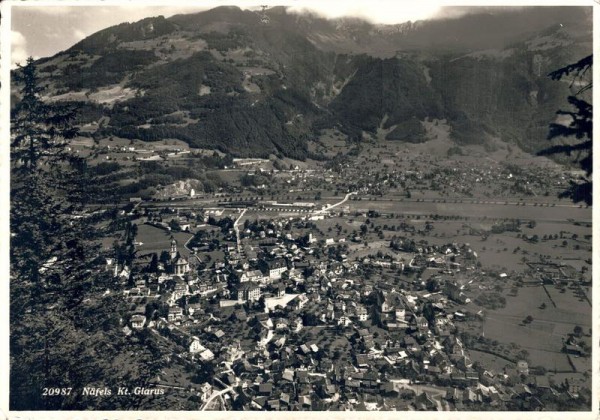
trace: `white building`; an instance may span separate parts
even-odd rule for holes
[[[194,336],[193,338],[192,336],[192,341],[189,347],[189,352],[194,354],[195,353],[203,352],[203,351],[207,349],[201,344],[199,338]]]

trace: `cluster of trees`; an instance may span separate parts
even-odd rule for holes
[[[154,37],[158,37],[172,33],[177,28],[175,24],[163,16],[144,18],[138,22],[130,23],[127,22],[101,30],[84,39],[65,52],[67,54],[82,52],[93,55],[100,55],[116,50],[115,46],[120,42],[128,42],[147,39]]]
[[[413,239],[405,238],[395,238],[390,241],[390,248],[396,251],[413,252],[417,252],[418,248],[417,243]]]
[[[562,140],[566,138],[572,140],[568,142],[561,142],[543,150],[538,154],[554,156],[564,154],[575,157],[574,162],[585,172],[576,180],[571,182],[570,186],[558,196],[570,199],[575,202],[583,202],[588,205],[592,205],[593,140],[592,136],[593,120],[593,107],[591,101],[591,94],[593,85],[591,78],[593,63],[593,56],[589,55],[575,63],[568,65],[549,74],[553,80],[561,80],[565,78],[572,77],[571,87],[576,84],[583,87],[578,89],[576,93],[567,97],[572,110],[559,110],[556,114],[569,117],[569,124],[551,123],[548,140]]]
[[[450,136],[456,143],[464,145],[477,144],[485,143],[486,133],[489,129],[489,128],[479,121],[471,119],[463,112],[457,112],[450,121],[451,129]]]
[[[134,87],[153,91],[161,95],[165,94],[169,97],[181,101],[188,101],[188,105],[203,103],[198,95],[201,85],[211,86],[211,93],[226,93],[233,91],[240,93],[245,92],[241,86],[242,76],[239,70],[233,66],[218,62],[208,51],[201,51],[188,58],[167,63],[159,66],[148,68],[138,73],[130,83]]]
[[[86,386],[123,383],[121,379],[135,376],[138,384],[143,384],[155,374],[162,353],[152,342],[139,338],[128,340],[120,330],[120,320],[127,311],[127,305],[120,295],[105,297],[101,294],[113,285],[113,278],[103,270],[104,259],[99,252],[98,233],[93,224],[77,215],[96,193],[96,184],[84,161],[68,153],[67,141],[78,134],[71,124],[75,113],[72,109],[42,102],[33,58],[15,74],[21,88],[19,98],[11,112],[10,305],[10,410],[95,409],[115,409],[135,406],[134,398],[109,397],[104,399],[83,396],[79,390]],[[43,396],[43,388],[73,388],[73,392],[50,397]],[[118,355],[123,363],[115,368],[111,363]],[[129,237],[135,236],[131,225]]]
[[[239,30],[232,30],[227,33],[222,33],[213,31],[211,32],[202,34],[200,38],[206,40],[209,49],[215,49],[221,52],[225,52],[231,49],[237,48],[246,44],[250,41],[245,33]]]
[[[47,310],[51,304],[73,305],[77,303],[76,292],[87,286],[83,275],[91,260],[87,245],[80,239],[88,237],[79,224],[71,225],[69,218],[80,197],[76,197],[76,166],[70,166],[64,147],[64,139],[73,138],[77,133],[68,125],[74,114],[71,110],[48,106],[39,100],[41,90],[38,86],[32,58],[16,75],[17,81],[23,84],[20,100],[11,111],[11,209],[10,218],[11,240],[10,254],[11,360],[11,408],[25,407],[29,404],[40,407],[42,403],[41,390],[53,377],[58,381],[57,372],[61,368],[55,364],[59,359],[50,359],[52,347],[59,339],[58,334],[68,336],[61,329],[65,322],[61,315]],[[43,319],[33,319],[26,312],[35,313]]]
[[[251,175],[245,174],[240,177],[240,182],[243,187],[254,187],[262,185],[266,185],[269,184],[269,177],[262,175]]]
[[[510,220],[512,221],[507,221],[495,223],[491,228],[491,233],[500,234],[506,232],[521,232],[520,224],[521,225],[520,221],[516,220]]]
[[[475,299],[475,303],[488,309],[498,309],[502,308],[506,306],[506,298],[502,294],[498,293],[482,293]]]
[[[152,125],[148,128],[140,128],[139,125],[145,124],[146,118],[153,118],[176,111],[175,106],[168,106],[169,101],[160,95],[148,94],[139,100],[134,98],[115,107],[111,115],[111,125],[98,131],[98,136],[116,135],[120,137],[148,141],[159,141],[165,138],[176,138],[184,141],[193,147],[215,149],[238,156],[249,156],[267,158],[270,154],[283,155],[304,161],[307,157],[321,159],[320,155],[308,152],[307,141],[313,137],[309,129],[293,130],[285,124],[292,109],[290,105],[274,97],[253,106],[244,100],[231,98],[225,95],[212,95],[201,108],[196,104],[196,112],[192,108],[190,117],[199,119],[198,122],[185,125]],[[174,92],[168,92],[165,96],[172,96]]]
[[[85,67],[75,64],[66,65],[63,71],[60,80],[63,87],[73,90],[80,90],[88,88],[96,88],[119,83],[130,72],[148,65],[159,59],[152,51],[140,50],[115,50],[101,56],[92,63],[90,67]]]
[[[355,59],[352,64],[356,67],[356,73],[342,91],[332,102],[330,108],[335,112],[342,124],[342,130],[352,138],[360,138],[362,129],[374,133],[385,115],[389,115],[384,128],[399,124],[407,124],[416,128],[411,119],[421,120],[427,117],[436,118],[442,116],[442,105],[439,98],[425,78],[421,65],[414,60],[403,58],[378,59],[369,57],[368,59]]]
[[[220,156],[216,153],[211,156],[194,156],[188,160],[187,165],[170,165],[155,161],[142,161],[132,170],[126,170],[117,162],[102,162],[97,165],[87,168],[90,173],[101,177],[104,185],[111,185],[98,193],[95,197],[97,201],[116,199],[120,197],[139,194],[143,197],[151,197],[155,191],[155,187],[169,185],[181,180],[193,179],[199,182],[196,189],[201,188],[204,192],[213,192],[218,188],[228,185],[214,172],[207,172],[207,169],[220,169],[233,163],[231,155]],[[134,178],[133,182],[123,184],[118,182]]]
[[[421,122],[417,118],[413,117],[409,119],[398,124],[397,127],[393,130],[386,136],[386,140],[397,140],[405,142],[416,143],[420,143],[426,140],[426,131]]]

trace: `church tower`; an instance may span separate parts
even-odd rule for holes
[[[176,240],[172,237],[171,241],[170,258],[169,267],[169,271],[173,274],[181,276],[184,275],[190,271],[189,263],[183,256],[179,255],[177,248],[177,244]]]
[[[177,243],[176,241],[172,236],[170,254],[171,260],[174,260],[177,256],[178,253],[177,248]]]

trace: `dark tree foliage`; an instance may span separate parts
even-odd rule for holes
[[[396,128],[389,133],[386,137],[386,140],[397,140],[412,143],[420,143],[426,141],[426,131],[420,121],[417,118],[413,117],[409,119],[398,124]]]
[[[73,180],[64,141],[77,133],[70,125],[74,112],[43,103],[40,99],[41,89],[37,83],[34,61],[30,58],[17,74],[16,80],[22,83],[21,100],[13,110],[11,124],[11,206],[10,219],[11,239],[10,256],[11,290],[11,405],[17,404],[17,398],[27,400],[34,405],[40,404],[40,398],[32,394],[40,391],[42,385],[49,384],[48,379],[59,374],[59,370],[49,358],[50,349],[56,342],[56,334],[66,335],[60,326],[62,316],[46,313],[46,309],[73,305],[81,297],[82,275],[85,271],[79,264],[88,262],[87,249],[80,239],[82,233],[77,223],[70,219],[76,206],[72,199],[81,193],[76,183],[68,193],[63,187]],[[44,323],[32,324],[31,313],[35,313],[44,319]],[[31,395],[26,391],[31,386]]]
[[[574,138],[578,141],[555,145],[538,152],[541,155],[565,154],[569,156],[575,155],[574,161],[585,171],[585,176],[580,176],[577,181],[572,181],[568,188],[558,196],[564,198],[569,198],[574,202],[584,202],[588,205],[592,205],[592,180],[593,160],[592,156],[593,146],[592,134],[593,124],[593,105],[581,96],[592,89],[592,82],[585,82],[586,75],[590,75],[593,63],[593,56],[589,55],[576,63],[570,64],[549,74],[553,80],[560,80],[566,77],[572,77],[571,86],[578,85],[584,85],[573,95],[569,96],[568,100],[573,109],[568,111],[560,110],[556,114],[570,117],[571,122],[567,125],[552,123],[549,130],[548,139],[553,140],[560,138]]]
[[[102,408],[113,409],[132,403],[109,398],[99,402],[95,399],[83,398],[80,391],[85,386],[101,385],[125,374],[122,369],[116,373],[111,361],[122,353],[126,338],[120,331],[120,320],[125,314],[126,303],[121,296],[103,297],[102,292],[113,285],[113,279],[101,270],[94,225],[79,212],[95,193],[94,180],[84,161],[68,154],[66,141],[78,132],[71,124],[74,114],[72,110],[42,102],[33,59],[17,71],[21,89],[19,100],[12,112],[11,131],[10,290],[10,409],[15,410],[38,410]],[[128,369],[137,369],[136,377],[143,381],[151,377],[153,366],[144,353],[153,352],[151,344],[128,350],[139,355],[135,359],[123,360]],[[50,397],[43,397],[44,387],[72,387],[74,392]]]
[[[11,160],[18,164],[14,167],[21,169],[31,170],[37,167],[40,160],[44,160],[44,163],[52,163],[65,158],[65,140],[72,138],[77,134],[77,130],[71,126],[71,122],[75,115],[73,110],[56,104],[50,105],[40,101],[39,96],[43,89],[37,83],[36,70],[31,57],[26,66],[20,67],[20,71],[15,73],[15,82],[24,84],[21,93],[21,99],[12,111],[11,120]]]
[[[88,254],[90,247],[81,239],[93,236],[86,225],[75,218],[75,214],[93,193],[85,162],[68,154],[66,140],[75,136],[78,131],[71,124],[74,114],[73,110],[42,102],[39,97],[41,89],[38,85],[33,60],[29,59],[17,78],[23,84],[21,101],[16,105],[12,115],[11,128],[11,275],[17,283],[24,282],[46,287],[63,283],[71,276],[80,271],[76,266],[81,262],[89,263]]]

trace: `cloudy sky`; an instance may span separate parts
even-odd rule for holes
[[[11,31],[12,35],[12,62],[23,62],[29,56],[40,57],[49,56],[66,49],[85,37],[101,29],[124,22],[133,22],[149,16],[163,15],[167,17],[180,13],[191,13],[209,9],[220,4],[236,4],[243,8],[258,9],[257,5],[290,5],[294,11],[306,8],[328,17],[353,16],[361,16],[374,22],[387,23],[395,23],[429,18],[443,13],[439,5],[433,2],[414,2],[410,7],[400,6],[398,0],[372,0],[367,2],[320,0],[304,0],[300,3],[296,0],[273,1],[265,0],[240,0],[228,2],[210,0],[196,1],[194,6],[180,2],[175,6],[166,6],[154,5],[141,7],[139,2],[126,5],[112,5],[92,6],[88,5],[66,6],[49,3],[38,4],[34,2],[14,3],[12,9]]]

